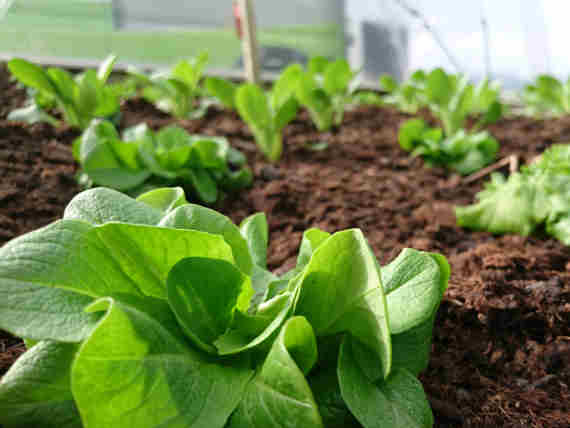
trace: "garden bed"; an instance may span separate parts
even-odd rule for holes
[[[212,107],[201,120],[176,121],[140,99],[133,99],[122,104],[122,128],[146,121],[154,130],[175,122],[193,133],[227,136],[233,146],[245,153],[256,177],[252,188],[222,200],[214,207],[237,221],[256,211],[266,211],[270,228],[269,267],[281,272],[293,267],[303,230],[313,226],[330,232],[351,227],[361,227],[382,265],[392,259],[405,247],[438,252],[448,257],[452,270],[449,288],[439,310],[435,328],[430,368],[420,377],[434,409],[437,426],[564,427],[570,425],[570,248],[544,235],[494,237],[487,233],[467,231],[456,226],[453,206],[472,203],[486,178],[469,184],[442,169],[425,169],[422,161],[401,150],[396,139],[399,124],[410,116],[392,109],[364,106],[346,114],[342,127],[331,133],[317,133],[305,112],[286,127],[284,134],[284,155],[279,163],[271,166],[259,155],[247,127],[234,113]],[[0,69],[0,244],[61,217],[65,205],[81,190],[74,180],[76,169],[69,146],[77,133],[68,129],[56,129],[44,124],[28,125],[9,123],[3,120],[10,109],[23,103],[26,94],[8,82],[8,74]],[[543,121],[520,117],[503,119],[489,129],[501,143],[500,157],[517,154],[522,162],[531,159],[553,143],[570,141],[570,117]],[[0,377],[24,349],[21,342],[0,331]],[[323,150],[314,150],[321,141],[329,145]]]

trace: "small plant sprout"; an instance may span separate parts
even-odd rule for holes
[[[205,109],[196,107],[195,102],[202,93],[200,85],[202,78],[204,69],[208,62],[208,53],[202,53],[195,58],[188,60],[181,60],[169,70],[156,72],[148,76],[133,68],[129,68],[130,75],[138,81],[139,86],[142,86],[142,96],[148,101],[153,104],[159,109],[176,117],[182,119],[199,117],[204,114]]]
[[[276,162],[280,159],[283,150],[282,131],[287,124],[296,117],[298,105],[295,95],[296,84],[303,71],[300,65],[291,65],[283,72],[270,92],[266,92],[259,86],[252,84],[242,84],[237,90],[235,96],[235,105],[240,116],[248,125],[254,137],[256,144],[269,161]]]
[[[252,181],[252,173],[245,165],[246,159],[242,154],[231,147],[225,138],[194,135],[189,135],[184,129],[174,126],[167,127],[157,132],[151,131],[145,123],[125,130],[120,137],[113,124],[105,121],[94,121],[91,125],[75,143],[74,151],[81,168],[80,180],[83,184],[104,186],[134,194],[138,194],[146,190],[167,185],[181,185],[190,190],[203,202],[212,203],[219,198],[221,191],[233,192],[250,185]]]
[[[111,55],[102,62],[98,70],[90,69],[74,76],[64,69],[52,67],[45,69],[23,59],[14,59],[8,62],[7,66],[14,77],[22,84],[31,90],[32,96],[28,106],[14,111],[8,116],[8,120],[23,120],[29,122],[45,121],[57,126],[60,122],[47,112],[51,109],[56,109],[62,114],[64,122],[75,128],[86,129],[94,118],[112,118],[119,110],[119,104],[120,98],[117,93],[107,82],[116,60],[115,56]]]

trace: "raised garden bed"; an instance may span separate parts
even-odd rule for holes
[[[437,426],[564,427],[570,425],[570,248],[544,235],[495,237],[488,233],[468,231],[457,227],[452,206],[472,203],[475,193],[481,189],[484,179],[469,184],[440,168],[426,169],[420,159],[411,157],[398,146],[397,135],[399,124],[411,116],[389,108],[361,107],[346,114],[342,127],[331,133],[318,133],[304,112],[284,130],[284,154],[277,166],[269,165],[257,151],[247,126],[233,113],[212,107],[202,120],[174,120],[139,98],[123,103],[121,129],[144,121],[154,130],[175,122],[193,133],[226,136],[234,147],[245,153],[255,176],[253,187],[218,202],[214,207],[237,222],[257,211],[267,212],[270,231],[269,268],[282,272],[293,266],[303,230],[314,226],[330,232],[351,227],[361,227],[381,264],[393,259],[403,247],[440,252],[448,258],[453,273],[436,321],[430,367],[420,376],[433,408]],[[69,129],[56,129],[44,124],[28,125],[5,122],[7,111],[22,104],[26,94],[8,81],[8,74],[0,70],[0,244],[61,217],[64,207],[80,189],[74,179],[76,169],[71,152],[71,141],[79,134]],[[553,143],[570,141],[570,117],[542,121],[520,117],[503,119],[488,129],[501,144],[500,157],[516,154],[523,161],[531,159]],[[0,377],[25,349],[21,342],[0,331]],[[327,142],[325,150],[316,151],[314,143]]]

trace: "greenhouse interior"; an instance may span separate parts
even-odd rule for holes
[[[449,0],[188,0],[0,0],[0,428],[294,428],[570,427],[570,56],[565,54],[570,3],[563,0],[517,0],[460,2]]]

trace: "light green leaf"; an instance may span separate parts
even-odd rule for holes
[[[243,84],[237,89],[235,99],[237,110],[244,121],[250,126],[260,130],[270,127],[272,123],[272,116],[267,96],[261,88],[252,84]]]
[[[295,98],[290,98],[285,102],[284,102],[276,112],[274,121],[276,133],[280,131],[290,122],[296,117],[297,112],[298,108],[298,104]]]
[[[52,95],[56,95],[56,89],[42,67],[41,67],[22,59],[17,58],[9,61],[7,64],[8,69],[16,78],[20,82],[24,85],[34,88],[40,91],[44,91]]]
[[[97,78],[101,83],[105,83],[110,75],[113,69],[115,63],[117,59],[117,55],[108,55],[104,60],[99,66],[97,73]]]
[[[303,235],[297,259],[297,267],[303,267],[308,264],[313,254],[317,248],[331,236],[331,234],[327,232],[320,230],[316,228],[312,228],[305,231]]]
[[[142,296],[146,295],[166,299],[166,277],[171,268],[180,260],[187,257],[208,257],[233,262],[232,251],[222,237],[194,230],[178,230],[142,225],[111,223],[94,227],[84,222],[73,220],[62,220],[13,240],[0,249],[0,281],[20,281],[32,284],[66,289],[94,297],[113,296],[122,293]]]
[[[287,67],[280,75],[278,79],[274,84],[271,93],[271,106],[275,112],[279,111],[285,103],[288,103],[291,98],[295,96],[296,87],[299,81],[302,77],[304,73],[300,64],[292,64]]]
[[[382,286],[377,262],[361,231],[357,229],[348,229],[334,234],[320,245],[313,254],[298,283],[299,295],[294,314],[305,316],[313,327],[317,336],[333,335],[338,333],[349,332],[373,350],[381,365],[381,374],[384,378],[389,374],[391,365],[391,349],[386,300]]]
[[[205,87],[209,94],[216,98],[226,107],[230,109],[235,109],[235,94],[238,86],[231,82],[221,78],[212,77],[208,77],[205,81]]]
[[[264,213],[258,213],[250,216],[243,220],[240,225],[240,232],[246,241],[253,261],[255,264],[264,269],[267,267],[268,230],[267,218]]]
[[[280,428],[286,426],[294,427],[319,428],[323,427],[321,418],[311,390],[304,376],[311,368],[316,361],[317,355],[316,339],[310,324],[302,317],[292,317],[283,327],[278,337],[275,341],[260,370],[246,389],[244,396],[235,412],[230,419],[229,428]]]
[[[102,299],[91,306],[91,311],[106,311],[106,315],[81,348],[72,369],[72,391],[86,428],[122,428],[126,426],[141,428],[154,428],[161,426],[172,428],[222,428],[242,397],[246,386],[252,375],[252,371],[236,361],[214,362],[186,345],[174,319],[157,321],[143,306],[134,307],[116,302],[111,299]]]
[[[161,190],[170,193],[170,189],[157,189],[156,193],[150,192],[144,195],[135,200],[115,190],[104,188],[97,188],[84,191],[74,197],[65,209],[63,218],[67,220],[82,220],[95,225],[100,225],[110,222],[126,222],[136,224],[157,225],[164,214],[158,208],[149,203],[142,197],[153,198],[159,194]]]
[[[416,147],[417,143],[422,137],[427,127],[425,123],[422,119],[410,119],[400,126],[398,134],[398,140],[400,145],[404,150],[411,151]]]
[[[93,314],[85,314],[84,309],[94,300],[88,296],[65,290],[51,288],[13,280],[0,279],[0,328],[11,333],[16,336],[36,340],[52,339],[62,342],[78,342],[84,339],[90,332],[98,318]]]
[[[83,428],[71,391],[70,378],[70,368],[78,346],[74,345],[45,341],[37,344],[30,349],[14,363],[0,383],[0,423],[6,428],[27,428],[31,427],[54,428]]]
[[[328,65],[324,73],[323,86],[326,91],[330,94],[344,94],[348,92],[350,82],[351,82],[355,75],[352,71],[348,62],[343,59],[339,59],[329,65]]]
[[[520,174],[516,173],[511,175],[508,181],[502,180],[500,175],[492,175],[493,181],[484,192],[480,193],[479,202],[473,205],[455,208],[458,225],[477,230],[486,230],[492,233],[516,233],[527,236],[536,228],[534,205],[535,190],[526,177]]]
[[[421,324],[433,316],[436,312],[447,286],[450,275],[450,268],[445,258],[438,254],[428,253],[406,248],[389,264],[381,268],[382,283],[386,297],[389,310],[389,325],[391,334],[398,334],[406,331]]]
[[[175,209],[188,203],[185,198],[184,190],[180,187],[174,187],[172,188],[160,188],[149,191],[137,197],[136,201],[141,202],[156,210],[158,210],[165,216]],[[135,223],[134,221],[130,221],[131,223]]]
[[[261,344],[271,337],[282,324],[289,314],[293,302],[293,298],[292,294],[286,292],[258,305],[255,314],[251,315],[239,310],[234,313],[234,319],[228,330],[221,336],[214,343],[220,355],[224,355],[235,354],[255,347]]]
[[[199,258],[186,258],[177,263],[170,272],[167,279],[168,301],[178,321],[185,333],[197,346],[206,351],[212,353],[216,352],[213,344],[229,327],[236,310],[247,311],[250,300],[254,292],[251,286],[251,281],[232,264],[222,260]]]
[[[407,371],[403,369],[394,370],[386,379],[376,383],[372,383],[358,364],[357,355],[363,346],[347,335],[341,346],[339,357],[338,370],[339,382],[342,396],[352,413],[365,428],[429,428],[433,426],[433,416],[427,398],[419,381]]]
[[[252,259],[250,255],[247,242],[242,236],[238,227],[227,217],[209,208],[193,204],[187,204],[177,208],[168,214],[159,224],[160,227],[196,230],[222,236],[225,241],[231,248],[236,264],[244,274],[250,275],[252,267]]]

